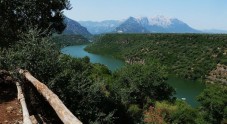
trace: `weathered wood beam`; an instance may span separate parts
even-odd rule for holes
[[[20,69],[19,68],[19,73],[25,76],[26,79],[32,83],[37,90],[49,103],[55,111],[60,119],[61,119],[64,124],[82,124],[82,122],[75,117],[67,108],[59,98],[59,97],[50,90],[49,90],[47,86],[39,81],[35,78],[27,71]]]
[[[21,86],[19,82],[16,82],[17,89],[18,93],[18,99],[20,102],[22,107],[23,119],[23,124],[32,124],[32,122],[31,122],[29,114],[25,100],[25,98],[23,94]]]

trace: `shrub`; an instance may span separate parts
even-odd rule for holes
[[[164,67],[155,62],[152,63],[144,65],[135,64],[133,65],[129,65],[116,72],[114,75],[114,79],[113,88],[118,91],[119,96],[121,97],[121,101],[127,105],[132,104],[137,104],[142,108],[146,106],[150,107],[146,105],[152,103],[152,101],[161,100],[171,100],[174,92],[174,89],[167,84],[165,82],[167,74],[166,73]]]
[[[1,64],[2,68],[5,68],[9,70],[16,70],[16,68],[20,68],[28,70],[36,77],[40,80],[44,82],[48,82],[49,79],[53,78],[55,74],[59,71],[59,61],[58,61],[60,53],[58,48],[56,47],[54,43],[52,43],[48,37],[41,37],[42,33],[41,31],[36,29],[37,28],[31,28],[28,33],[21,35],[21,40],[19,41],[13,46],[7,50],[3,51],[6,54],[1,54],[4,55],[4,59],[1,59]]]
[[[144,122],[148,124],[155,124],[153,123],[158,124],[163,124],[164,123],[164,119],[163,119],[161,110],[159,109],[157,109],[151,106],[152,107],[148,107],[150,108],[144,112]]]
[[[227,110],[227,87],[225,86],[214,85],[210,85],[198,96],[198,100],[201,104],[201,111],[203,111],[205,112],[204,116],[205,120],[214,123],[222,123],[220,122],[225,121],[227,113],[226,108]]]
[[[198,111],[189,106],[186,102],[179,100],[178,99],[175,103],[163,102],[156,102],[155,108],[152,108],[156,111],[160,111],[159,115],[165,120],[165,123],[171,123],[193,124],[197,123]]]

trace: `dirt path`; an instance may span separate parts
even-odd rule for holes
[[[21,109],[17,108],[21,106],[19,104],[16,98],[15,100],[5,103],[1,104],[0,107],[0,124],[22,124],[22,120]]]
[[[11,85],[7,85],[3,84],[0,83],[0,124],[22,124],[23,120],[22,116],[22,112],[20,104],[18,100],[17,99],[17,91],[16,86]]]

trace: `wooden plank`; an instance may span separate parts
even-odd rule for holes
[[[22,107],[23,117],[23,124],[32,124],[32,123],[29,117],[30,117],[29,114],[25,100],[25,98],[23,94],[21,86],[19,82],[16,82],[17,89],[18,93],[18,99],[20,102]]]
[[[67,108],[59,98],[59,97],[50,90],[49,90],[47,86],[39,81],[35,78],[27,71],[20,69],[19,68],[19,73],[25,76],[27,80],[31,82],[40,94],[44,95],[43,96],[49,103],[55,111],[60,119],[61,119],[64,124],[82,124],[82,122],[73,115]]]

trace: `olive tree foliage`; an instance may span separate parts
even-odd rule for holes
[[[64,9],[68,10],[71,9],[70,6],[70,1],[68,0],[0,0],[0,32],[1,40],[0,45],[3,46],[7,46],[12,43],[18,40],[19,39],[18,35],[22,33],[27,31],[28,27],[29,26],[33,26],[37,25],[39,29],[43,29],[44,30],[48,29],[48,32],[44,35],[47,35],[53,33],[53,32],[60,33],[64,30],[65,26],[64,22],[63,21],[64,17],[63,12]]]
[[[46,82],[52,78],[58,72],[60,68],[59,63],[59,58],[60,54],[59,49],[53,42],[51,42],[50,38],[46,37],[40,37],[43,33],[40,29],[34,28],[30,28],[28,32],[23,34],[24,35],[20,35],[20,40],[14,44],[11,48],[1,50],[0,56],[0,68],[13,71],[19,68],[25,69],[29,71],[36,77],[40,80],[44,82]]]
[[[145,65],[141,65],[137,64],[127,66],[120,70],[115,73],[114,74],[114,79],[115,81],[113,85],[113,89],[118,90],[119,95],[122,102],[126,104],[137,104],[142,108],[146,106],[148,104],[152,104],[153,99],[154,100],[171,100],[174,93],[175,92],[173,88],[166,83],[165,81],[167,78],[167,74],[164,67],[155,62],[150,63]]]
[[[113,82],[114,83],[110,84],[111,89],[117,100],[119,100],[127,109],[128,114],[133,118],[133,123],[138,123],[142,121],[143,113],[143,111],[147,109],[148,107],[153,105],[155,101],[166,100],[172,101],[174,92],[175,92],[173,88],[171,87],[165,82],[167,78],[167,74],[165,70],[165,67],[161,66],[158,62],[154,61],[153,62],[145,64],[145,65],[138,64],[128,65],[120,70],[119,70],[113,74]]]

